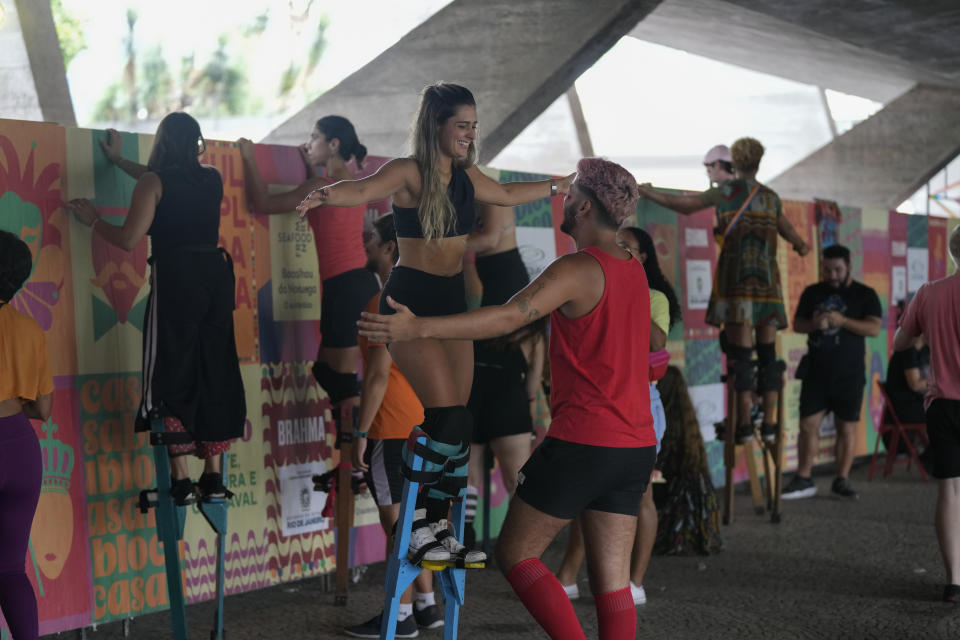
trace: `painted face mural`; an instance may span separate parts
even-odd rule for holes
[[[146,297],[134,307],[134,302],[146,282],[147,240],[143,240],[130,252],[111,245],[97,233],[91,233],[91,251],[95,275],[91,282],[103,291],[110,305],[104,305],[97,297],[93,298],[95,338],[98,339],[118,323],[123,324],[129,321],[142,331]],[[121,224],[125,215],[125,210],[101,206],[100,211],[106,220],[114,224]]]
[[[73,450],[56,438],[57,425],[50,421],[41,427],[47,436],[40,440],[43,465],[43,471],[41,491],[32,531],[31,541],[37,564],[47,579],[54,580],[59,577],[70,552],[74,526],[72,501],[69,491],[75,463]]]
[[[35,177],[34,146],[30,151],[22,167],[16,148],[8,137],[0,135],[0,213],[0,228],[18,235],[27,243],[34,259],[30,278],[13,302],[14,307],[36,319],[44,330],[49,330],[53,321],[51,309],[59,299],[60,283],[33,277],[43,247],[50,245],[60,248],[60,232],[49,223],[51,215],[60,206],[60,163],[47,164]]]

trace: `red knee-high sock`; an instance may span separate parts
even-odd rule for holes
[[[595,602],[598,618],[599,640],[633,640],[636,632],[636,609],[630,588],[627,587],[623,589],[595,596]]]
[[[529,558],[518,563],[511,571],[507,579],[522,602],[535,619],[553,640],[585,640],[585,636],[569,599],[558,580],[538,558]]]

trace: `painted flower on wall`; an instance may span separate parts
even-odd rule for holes
[[[35,177],[34,143],[22,167],[17,150],[9,138],[0,135],[0,214],[0,228],[16,234],[29,245],[34,261],[30,279],[12,301],[14,307],[34,318],[45,331],[50,329],[53,323],[52,307],[58,303],[63,281],[34,280],[32,276],[36,269],[42,248],[49,246],[61,247],[60,231],[50,223],[51,216],[60,206],[60,163],[52,163],[43,167]]]

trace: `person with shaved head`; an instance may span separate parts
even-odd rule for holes
[[[550,314],[551,407],[552,421],[549,435],[522,468],[496,550],[498,563],[519,598],[551,638],[585,638],[563,586],[539,558],[559,531],[578,515],[582,524],[601,639],[632,639],[636,632],[636,613],[629,585],[630,560],[638,509],[655,461],[656,438],[650,408],[648,365],[651,314],[649,288],[642,264],[616,242],[619,225],[634,212],[639,196],[635,178],[620,165],[600,158],[584,158],[577,165],[577,176],[565,198],[562,231],[574,238],[578,250],[553,262],[539,277],[504,304],[446,317],[416,317],[407,307],[391,299],[386,302],[397,312],[389,316],[366,314],[360,324],[361,334],[388,343],[426,338],[476,340],[504,335]]]

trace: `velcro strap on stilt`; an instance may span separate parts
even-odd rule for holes
[[[421,428],[414,428],[408,438],[403,454],[404,465],[401,472],[411,481],[426,485],[433,485],[440,481],[444,476],[469,463],[469,443],[450,444],[434,441]],[[423,470],[415,470],[411,468],[416,457],[420,457],[423,461]],[[422,436],[427,441],[423,445],[417,440]]]
[[[402,474],[412,482],[418,483],[422,485],[431,485],[435,484],[441,480],[444,474],[444,470],[442,469],[435,471],[416,471],[405,465],[401,469]]]
[[[414,554],[408,554],[408,560],[415,565],[419,565],[427,553],[443,546],[440,542],[434,540],[419,548]],[[410,530],[414,530],[425,527],[429,527],[429,522],[425,519],[415,520]]]
[[[456,554],[452,554],[449,562],[453,563],[454,568],[462,569],[466,568],[466,555],[468,551],[466,547],[462,546]],[[436,539],[442,544],[442,542],[445,538],[453,536],[453,533],[448,529],[443,529],[436,532],[435,535]]]

